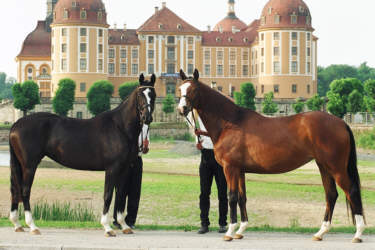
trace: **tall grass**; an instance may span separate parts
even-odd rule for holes
[[[366,149],[370,149],[375,150],[375,128],[372,128],[374,129],[368,131],[364,131],[360,133],[358,133],[357,138],[358,147]]]
[[[52,202],[54,203],[49,203],[45,201],[39,201],[34,205],[32,209],[33,217],[35,220],[54,221],[74,221],[85,222],[89,221],[93,222],[98,220],[97,216],[94,213],[93,209],[87,206],[82,204],[78,204],[73,206],[68,202],[64,202],[62,203],[58,201]],[[19,215],[21,219],[24,219],[24,211],[23,206],[19,211]]]

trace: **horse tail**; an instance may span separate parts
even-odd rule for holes
[[[349,195],[355,195],[360,197],[355,197],[355,200],[360,204],[355,204],[359,206],[363,216],[364,218],[363,210],[361,192],[361,188],[360,179],[357,166],[357,161],[356,146],[354,137],[351,128],[347,125],[346,124],[346,128],[349,134],[350,140],[350,149],[347,172],[348,170],[348,175],[351,181],[351,186],[349,191]],[[354,217],[355,215],[353,211],[353,207],[352,207],[349,202],[346,198],[347,208],[350,206],[351,210],[352,220],[355,225],[355,219]]]
[[[18,202],[22,201],[21,191],[22,189],[22,168],[19,160],[14,150],[14,148],[11,142],[12,141],[9,141],[10,155],[10,164],[11,176],[10,176],[12,201],[18,201]]]

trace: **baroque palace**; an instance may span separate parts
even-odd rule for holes
[[[175,94],[180,81],[177,73],[181,68],[190,75],[196,67],[200,72],[202,81],[215,86],[226,95],[233,96],[234,91],[239,91],[241,83],[252,82],[256,88],[257,98],[262,98],[264,94],[273,91],[275,99],[292,101],[299,97],[309,98],[317,93],[317,38],[313,35],[312,20],[308,6],[301,0],[270,0],[265,6],[259,18],[247,25],[235,15],[235,0],[228,0],[228,15],[213,27],[202,31],[186,22],[167,7],[164,1],[161,8],[155,7],[155,13],[137,29],[129,29],[125,26],[109,28],[106,9],[101,0],[47,0],[47,18],[38,22],[36,28],[26,38],[16,59],[18,67],[18,81],[33,80],[39,84],[41,97],[52,97],[57,89],[59,80],[63,78],[71,78],[77,83],[76,94],[77,99],[86,97],[87,91],[95,81],[104,79],[112,82],[115,87],[115,96],[118,96],[118,87],[125,82],[137,80],[140,73],[150,74],[154,73],[159,77],[156,85],[157,95],[162,98],[168,94]]]

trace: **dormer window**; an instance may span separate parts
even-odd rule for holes
[[[53,14],[53,18],[55,21],[56,17],[56,12],[54,12]]]
[[[98,11],[97,16],[99,21],[101,21],[103,17],[103,13],[100,9],[100,11]]]
[[[278,14],[274,16],[274,24],[279,24],[280,22],[280,14],[279,16]]]
[[[159,29],[163,29],[163,24],[159,23],[158,25]]]
[[[306,16],[306,24],[309,25],[311,24],[311,16],[307,15],[309,16]]]
[[[217,37],[216,40],[216,42],[221,42],[221,38],[219,37]]]
[[[182,29],[182,25],[181,24],[177,24],[177,29],[180,30]]]
[[[243,38],[243,41],[246,43],[248,43],[249,39],[248,41],[248,38]]]
[[[261,18],[261,25],[265,25],[266,23],[266,18],[267,17],[263,16]]]
[[[272,7],[269,7],[268,10],[268,14],[272,14]]]
[[[292,15],[291,16],[291,24],[297,24],[297,19],[298,21],[297,17],[298,16],[294,14]]]
[[[75,7],[79,7],[79,3],[75,1],[72,2],[72,7],[75,8]]]
[[[85,9],[81,10],[80,14],[80,18],[83,19],[87,19],[87,13]]]
[[[64,19],[68,19],[69,17],[69,13],[67,9],[64,9],[63,16]]]
[[[299,12],[303,13],[304,11],[304,7],[303,6],[299,6]]]
[[[125,35],[121,35],[121,41],[124,41],[125,39]]]
[[[232,42],[233,40],[232,36],[231,38],[230,36],[228,39],[229,42]]]

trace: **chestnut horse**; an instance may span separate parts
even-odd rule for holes
[[[279,174],[294,170],[315,159],[320,171],[326,195],[326,210],[322,227],[314,236],[313,240],[322,240],[324,234],[328,232],[331,226],[332,215],[338,195],[336,188],[336,183],[342,188],[346,195],[357,230],[352,242],[361,242],[361,236],[365,226],[361,196],[360,180],[357,168],[357,164],[355,143],[351,129],[344,121],[332,115],[322,112],[310,112],[282,118],[268,118],[248,109],[242,108],[233,103],[233,101],[199,81],[199,72],[195,70],[193,78],[187,78],[182,69],[179,74],[184,82],[180,87],[181,97],[178,108],[181,115],[187,116],[192,109],[196,109],[206,128],[208,133],[214,144],[215,158],[223,168],[229,190],[230,224],[224,240],[241,239],[248,223],[246,207],[246,196],[245,173],[272,174]],[[238,232],[234,233],[237,223],[237,202],[240,208],[241,222]]]
[[[30,192],[37,167],[43,157],[47,156],[60,164],[73,169],[95,171],[105,171],[104,205],[101,223],[105,230],[105,236],[116,236],[109,224],[109,209],[111,202],[114,188],[118,189],[121,185],[122,178],[130,164],[138,154],[138,138],[144,124],[149,125],[153,120],[152,116],[156,95],[154,87],[155,75],[151,76],[151,82],[145,81],[142,74],[139,79],[141,85],[133,91],[131,95],[114,110],[102,113],[91,119],[83,120],[64,117],[48,113],[37,113],[19,119],[11,128],[9,138],[11,160],[10,164],[11,172],[11,205],[10,220],[14,224],[16,232],[24,232],[18,218],[18,205],[21,200],[24,206],[26,223],[30,228],[30,234],[41,234],[33,220],[30,208]],[[124,221],[123,219],[124,206],[118,208],[118,221]],[[125,191],[119,190],[116,199],[123,200]],[[122,222],[123,233],[128,233],[129,228]]]

